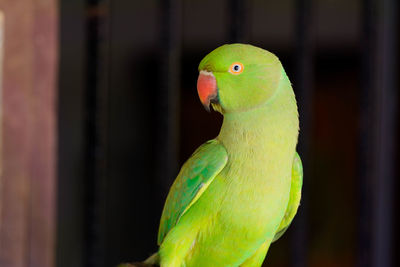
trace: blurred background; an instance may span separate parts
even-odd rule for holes
[[[271,247],[264,266],[301,267],[361,266],[388,267],[400,265],[395,252],[399,250],[398,211],[399,205],[397,163],[399,147],[398,138],[398,5],[396,0],[186,0],[0,0],[1,85],[0,112],[0,267],[53,267],[113,266],[122,262],[143,260],[157,250],[156,240],[160,215],[169,188],[181,165],[199,145],[217,135],[222,121],[221,115],[215,112],[207,113],[201,105],[196,92],[197,65],[206,54],[222,44],[236,42],[250,43],[273,52],[280,58],[293,85],[299,105],[301,130],[298,148],[305,170],[303,198],[298,214],[288,232]]]

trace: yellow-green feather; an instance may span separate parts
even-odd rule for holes
[[[303,172],[302,163],[299,155],[296,153],[293,161],[291,185],[289,202],[286,210],[285,215],[274,237],[273,242],[277,240],[283,235],[290,225],[294,218],[297,212],[298,208],[300,204],[301,196],[301,192],[303,181]]]
[[[169,192],[164,208],[161,219],[158,237],[158,244],[161,244],[165,236],[171,228],[175,226],[181,216],[183,215],[205,190],[216,175],[220,172],[227,162],[227,154],[223,146],[216,140],[210,140],[198,148],[189,159],[182,167],[178,175]]]

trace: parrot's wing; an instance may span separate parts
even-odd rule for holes
[[[178,222],[180,218],[200,196],[205,190],[219,172],[223,169],[227,162],[228,158],[227,152],[221,143],[215,139],[207,142],[199,147],[185,163],[182,167],[176,179],[171,188],[167,197],[161,219],[158,236],[158,244],[160,245],[167,234]]]
[[[303,180],[303,172],[302,163],[300,157],[296,151],[293,163],[292,170],[292,178],[291,183],[290,196],[287,208],[285,214],[277,231],[274,237],[273,242],[279,239],[285,232],[288,228],[292,221],[296,213],[300,203],[301,195],[301,191]]]

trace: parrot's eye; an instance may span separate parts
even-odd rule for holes
[[[243,72],[244,68],[243,64],[239,62],[236,62],[234,63],[230,66],[229,71],[232,74],[237,75]]]

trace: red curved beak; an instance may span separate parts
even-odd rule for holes
[[[197,89],[199,97],[204,107],[209,111],[210,109],[210,104],[213,100],[217,100],[218,96],[217,83],[215,78],[212,72],[205,71],[201,70],[198,77],[197,84]]]

